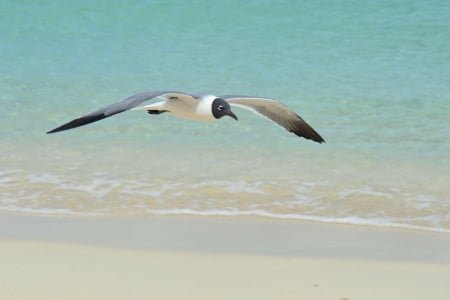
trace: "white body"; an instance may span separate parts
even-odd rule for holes
[[[160,96],[160,98],[164,98],[166,100],[144,106],[134,108],[134,110],[152,110],[167,111],[166,113],[182,118],[197,121],[213,121],[217,120],[212,113],[212,103],[217,96],[211,95],[205,95],[197,99],[187,95],[184,95],[168,93]]]

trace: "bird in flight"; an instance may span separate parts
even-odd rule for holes
[[[144,110],[153,115],[157,115],[165,113],[173,115],[182,118],[197,121],[214,121],[226,116],[239,120],[230,107],[237,107],[249,110],[270,120],[298,136],[320,143],[326,142],[315,130],[296,113],[278,101],[269,98],[232,95],[216,96],[209,94],[190,94],[181,92],[166,90],[160,91],[152,91],[139,93],[85,115],[79,117],[58,127],[47,132],[48,134],[83,126],[131,109],[136,110]],[[144,102],[156,98],[163,100],[158,102],[143,106],[139,106]]]

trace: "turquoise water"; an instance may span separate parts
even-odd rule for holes
[[[91,1],[58,2],[52,1],[4,1],[0,3],[0,136],[0,212],[96,215],[151,215],[156,214],[247,215],[372,225],[420,228],[450,232],[450,83],[450,5],[445,1],[380,1],[363,3],[355,1],[304,3],[300,1],[262,1],[129,1],[125,2]],[[294,109],[327,140],[323,146],[301,139],[246,111],[237,111],[240,121],[225,120],[215,123],[195,123],[164,116],[153,116],[133,111],[75,130],[53,135],[45,135],[46,131],[74,118],[137,92],[156,89],[174,89],[189,92],[207,92],[219,95],[238,94],[273,97]]]

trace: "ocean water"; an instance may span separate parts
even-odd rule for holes
[[[141,216],[189,214],[200,215],[253,216],[419,229],[450,232],[450,6],[449,1],[273,1],[265,0],[243,1],[44,1],[0,1],[0,213],[100,216]],[[174,89],[182,91],[265,96],[277,99],[296,111],[328,141],[321,145],[297,137],[250,112],[235,109],[240,122],[227,118],[214,123],[194,123],[163,115],[151,116],[141,112],[130,111],[82,128],[51,135],[44,132],[74,118],[138,92],[159,89]]]

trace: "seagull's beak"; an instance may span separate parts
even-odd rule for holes
[[[230,110],[224,110],[223,113],[228,116],[236,120],[237,121],[238,121],[238,117]]]

